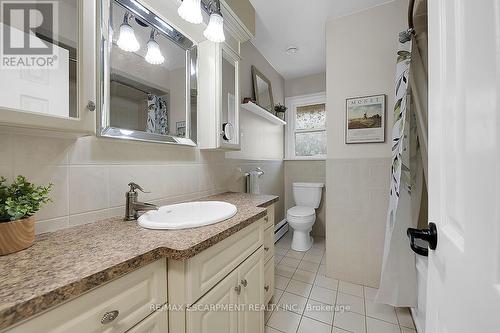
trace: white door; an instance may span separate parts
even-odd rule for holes
[[[157,311],[135,326],[131,329],[125,333],[168,333],[168,323],[167,319],[168,315],[166,311]]]
[[[234,309],[238,303],[238,293],[240,292],[237,269],[226,277],[214,287],[198,301],[186,312],[186,316],[187,333],[234,333],[238,332],[237,324],[238,318],[237,313]]]
[[[467,0],[428,0],[429,23],[429,219],[437,225],[439,231],[436,251],[429,251],[429,265],[426,333],[486,333],[500,332],[500,0],[471,1]]]

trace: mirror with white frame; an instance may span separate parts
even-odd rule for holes
[[[196,146],[197,58],[197,49],[195,44],[153,12],[134,0],[102,0],[101,15],[102,19],[101,30],[101,65],[100,113],[98,120],[98,135],[106,137]]]

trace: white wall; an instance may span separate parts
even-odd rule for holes
[[[311,94],[322,92],[326,92],[326,73],[321,73],[298,78],[285,80],[285,97],[290,97]]]
[[[326,229],[327,273],[335,277],[371,286],[378,287],[383,249],[386,217],[389,193],[389,178],[391,149],[390,128],[393,122],[391,109],[394,101],[394,83],[398,37],[398,33],[406,28],[407,0],[397,0],[352,15],[335,19],[328,22],[326,27],[327,57],[327,106],[328,156],[326,166],[326,214],[327,218]],[[386,127],[386,142],[377,144],[346,144],[344,139],[345,105],[345,98],[375,94],[387,94]]]

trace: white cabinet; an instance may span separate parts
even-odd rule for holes
[[[152,305],[161,305],[167,303],[166,266],[166,260],[159,260],[93,290],[77,298],[59,306],[6,332],[11,333],[39,332],[52,333],[123,333],[134,326],[153,312]],[[160,319],[153,319],[159,322],[153,326],[160,326]],[[136,332],[157,332],[153,331],[140,331]],[[166,321],[166,313],[163,314]]]
[[[40,128],[81,135],[91,134],[95,129],[95,114],[87,108],[89,100],[95,104],[96,86],[95,66],[96,52],[95,34],[96,20],[96,1],[68,0],[55,2],[44,7],[40,7],[39,11],[48,25],[36,31],[37,39],[30,38],[29,44],[24,44],[22,36],[28,33],[14,28],[23,26],[22,22],[15,23],[15,19],[23,21],[22,16],[12,14],[13,24],[5,26],[26,49],[30,57],[35,58],[40,66],[6,66],[0,66],[0,126]],[[48,54],[42,55],[34,49],[32,44],[39,45],[41,39],[47,46]]]
[[[186,320],[186,331],[189,333],[236,333],[238,330],[238,315],[236,311],[223,310],[226,308],[233,307],[238,304],[238,271],[233,271],[210,291],[204,296],[187,311]]]
[[[263,255],[261,248],[228,275],[198,301],[189,308],[186,317],[186,332],[189,333],[256,333],[263,332],[264,328],[264,314],[263,309],[258,306],[263,304],[264,297],[263,288]]]
[[[126,333],[168,333],[168,319],[167,321],[168,316],[166,312],[161,311],[157,311],[132,328]]]
[[[239,303],[244,305],[244,308],[239,310],[238,315],[239,333],[254,333],[263,332],[264,322],[264,312],[260,305],[264,304],[264,263],[262,249],[260,249],[243,263],[241,265],[238,270],[239,278],[239,282],[241,286],[241,290]],[[256,306],[260,308],[255,308]]]
[[[239,115],[240,111],[240,89],[239,66],[240,62],[239,49],[239,42],[232,46],[228,43],[215,43],[208,41],[199,43],[198,50],[199,54],[198,71],[198,83],[200,88],[198,95],[198,123],[203,126],[198,126],[198,144],[201,149],[229,149],[236,150],[240,149]]]

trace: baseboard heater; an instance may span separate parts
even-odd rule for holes
[[[275,243],[284,236],[287,232],[289,228],[288,221],[287,223],[286,219],[283,219],[281,222],[275,225],[275,230],[274,241]]]

